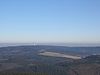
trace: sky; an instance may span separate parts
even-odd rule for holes
[[[8,43],[12,42],[21,43],[42,42],[49,43],[55,42],[56,43],[100,43],[100,0],[0,0],[0,43]]]

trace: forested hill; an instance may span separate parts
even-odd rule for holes
[[[100,47],[72,47],[56,46],[15,46],[11,47],[4,47],[0,48],[0,75],[100,75]],[[49,52],[49,54],[53,52],[54,52],[55,55],[58,55],[60,52],[62,56],[63,52],[65,55],[69,54],[67,55],[80,56],[86,54],[86,56],[81,59],[74,59],[58,57],[46,56],[40,55],[40,52],[45,53],[45,52]]]
[[[100,75],[100,55],[91,55],[93,56],[89,56],[80,60],[76,60],[70,63],[65,62],[58,64],[58,65],[63,67],[68,69],[66,69],[66,74],[64,75]],[[0,72],[0,75],[54,75],[52,73],[50,74],[35,72],[16,72],[2,71],[4,72]]]
[[[70,64],[70,67],[68,71],[69,75],[100,75],[100,55],[91,55],[93,56],[89,56],[85,58],[74,62]]]

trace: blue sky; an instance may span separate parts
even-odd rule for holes
[[[24,42],[22,43],[31,42],[53,42],[70,43],[68,42],[75,43],[100,43],[100,0],[0,0],[0,42]]]

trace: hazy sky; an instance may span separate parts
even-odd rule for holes
[[[0,0],[0,42],[59,42],[66,43],[70,42],[75,43],[100,43],[100,0]]]

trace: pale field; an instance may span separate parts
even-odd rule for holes
[[[77,56],[70,55],[59,53],[54,52],[50,52],[44,51],[46,52],[40,52],[39,55],[45,56],[58,57],[68,58],[73,59],[81,59],[81,57]]]

